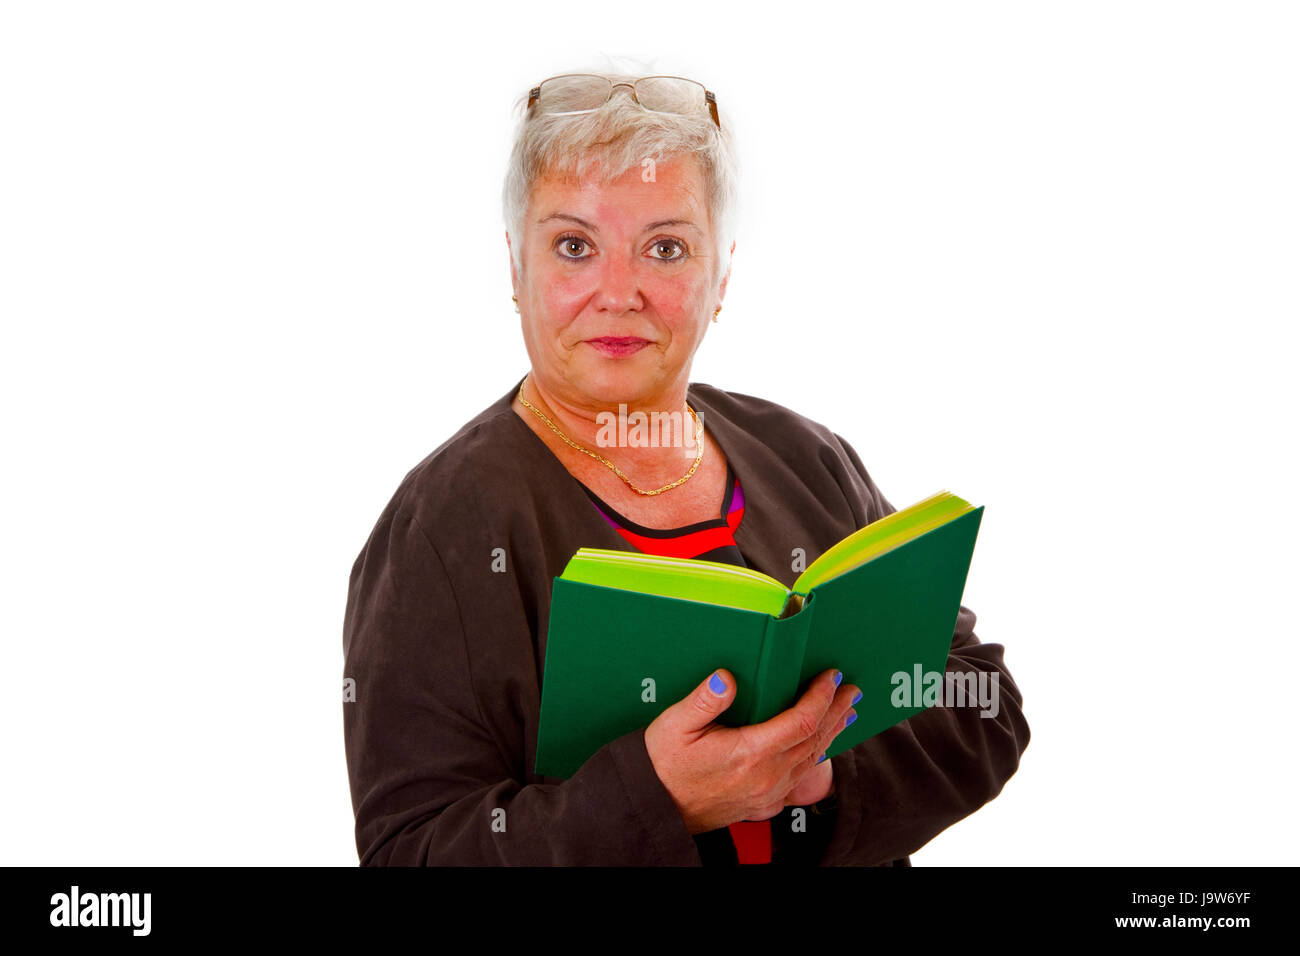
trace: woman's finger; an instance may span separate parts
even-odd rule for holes
[[[815,677],[808,689],[795,705],[765,722],[747,728],[750,746],[782,755],[818,737],[822,729],[822,723],[836,696],[837,689],[842,680],[842,673],[832,668]]]

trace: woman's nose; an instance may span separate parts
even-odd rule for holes
[[[596,274],[597,287],[596,292],[596,305],[600,310],[617,314],[641,309],[643,302],[640,285],[640,276],[636,264],[620,257],[609,256],[602,259]]]

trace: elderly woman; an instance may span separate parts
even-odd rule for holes
[[[355,682],[355,698],[344,704],[346,747],[361,864],[805,864],[908,865],[907,855],[997,795],[1017,766],[1030,734],[1000,646],[977,641],[972,612],[960,609],[947,669],[997,672],[1002,689],[999,713],[991,720],[972,708],[932,708],[827,761],[823,753],[849,721],[858,690],[831,670],[814,679],[791,709],[760,725],[728,728],[718,721],[737,692],[731,673],[701,674],[699,687],[644,728],[609,742],[567,780],[534,773],[551,583],[580,546],[641,551],[749,565],[791,585],[795,548],[810,562],[845,535],[893,511],[848,443],[830,430],[771,402],[689,381],[693,357],[722,307],[730,271],[736,189],[730,126],[710,91],[686,78],[570,74],[545,80],[527,94],[503,197],[514,297],[531,366],[524,376],[406,475],[352,568],[344,625],[345,677]],[[608,421],[622,410],[686,422],[678,442],[609,444]]]

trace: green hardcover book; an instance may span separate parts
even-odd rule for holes
[[[715,669],[726,668],[736,677],[737,697],[719,720],[732,727],[764,722],[794,704],[815,675],[835,666],[863,692],[855,720],[826,751],[832,757],[923,710],[895,676],[943,673],[983,509],[942,491],[910,507],[865,526],[833,546],[802,573],[791,588],[758,571],[722,563],[582,547],[554,582],[546,650],[536,772],[566,779],[607,742],[649,724],[662,710],[685,697]]]

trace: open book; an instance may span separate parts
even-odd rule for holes
[[[536,773],[567,778],[607,742],[649,724],[662,710],[686,696],[715,669],[726,668],[736,677],[737,697],[719,721],[734,726],[763,722],[791,706],[818,673],[836,667],[864,693],[855,709],[859,718],[838,736],[826,754],[832,757],[924,709],[913,693],[900,694],[900,684],[943,672],[983,510],[945,491],[859,529],[820,555],[789,587],[759,571],[723,563],[590,548],[580,548],[554,583],[547,638]]]

